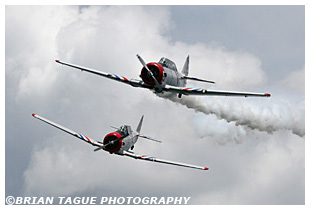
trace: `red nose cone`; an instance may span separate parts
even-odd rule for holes
[[[209,170],[209,168],[205,167],[204,170]]]
[[[161,84],[164,76],[164,70],[161,64],[153,62],[154,63],[148,63],[147,65],[149,69],[152,73],[155,78],[158,82],[160,84]],[[147,84],[154,87],[155,83],[153,79],[150,75],[148,71],[144,68],[142,68],[141,75],[142,80]]]
[[[59,60],[55,60],[55,61],[59,63]]]
[[[110,133],[105,136],[103,143],[104,145],[109,143],[109,142],[121,137],[122,136],[121,134],[117,132],[112,132],[114,133]],[[110,152],[115,152],[119,151],[122,145],[122,143],[123,139],[111,145],[109,145],[104,149]]]
[[[36,116],[35,115],[33,112],[32,116]]]
[[[272,96],[268,93],[263,94],[268,97]]]

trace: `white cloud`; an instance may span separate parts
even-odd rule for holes
[[[202,192],[196,198],[196,202],[214,204],[261,204],[263,203],[272,205],[277,204],[293,204],[304,203],[304,196],[300,197],[296,193],[303,194],[305,173],[297,173],[297,171],[304,171],[304,141],[299,137],[288,132],[278,131],[274,135],[270,135],[256,132],[256,138],[250,140],[251,136],[240,136],[244,144],[230,144],[225,147],[216,147],[213,156],[218,159],[213,162],[218,165],[213,170],[219,177],[215,178],[212,174],[209,178],[216,186],[209,184],[208,187],[216,189],[210,191]]]
[[[194,70],[201,69],[200,71],[206,72],[203,76],[206,78],[210,78],[216,82],[216,87],[222,89],[234,89],[243,90],[256,87],[264,84],[265,80],[265,74],[261,67],[261,61],[255,56],[250,53],[243,51],[238,51],[234,52],[227,50],[221,46],[215,47],[210,47],[206,46],[204,50],[196,50],[197,53],[193,53],[196,59],[191,64],[194,69],[191,73],[195,74]]]
[[[305,91],[305,68],[303,68],[303,69],[291,72],[286,78],[281,81],[280,80],[279,86],[281,86],[283,88],[292,92],[300,93],[304,93]]]
[[[58,75],[52,64],[57,54],[56,37],[61,27],[70,23],[74,19],[78,12],[72,7],[46,6],[8,6],[6,9],[6,36],[7,51],[6,49],[6,64],[8,67],[6,72],[9,77],[15,75],[14,80],[19,80],[17,93],[16,94],[16,99],[25,98],[29,97],[31,95],[41,95],[49,90],[57,78]]]

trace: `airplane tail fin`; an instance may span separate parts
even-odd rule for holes
[[[139,133],[140,133],[141,128],[142,126],[144,115],[141,117],[141,119],[137,127],[136,132]]]
[[[140,133],[141,128],[142,126],[144,115],[141,117],[141,119],[138,125],[136,130],[137,134],[137,136],[143,138],[157,142],[161,143],[161,141],[157,140],[152,137],[146,136]]]
[[[211,81],[198,78],[194,77],[192,77],[188,76],[189,72],[189,54],[186,59],[185,63],[182,70],[182,74],[185,76],[182,76],[182,79],[189,80],[193,80],[203,82],[212,83],[216,83],[213,81]],[[186,80],[185,83],[183,84],[186,84]]]
[[[182,70],[183,75],[187,76],[189,72],[189,54],[186,59],[185,63]]]

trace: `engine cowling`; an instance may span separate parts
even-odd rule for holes
[[[117,152],[119,149],[120,151],[120,149],[122,145],[122,140],[123,142],[122,138],[121,140],[115,142],[111,144],[106,146],[104,149],[110,152]],[[121,137],[123,136],[121,134],[117,132],[112,132],[114,133],[110,133],[106,135],[103,141],[103,143],[104,145]]]
[[[164,69],[161,64],[153,62],[154,63],[148,63],[147,65],[150,71],[151,71],[158,82],[160,85],[163,81],[164,71]],[[143,81],[147,84],[153,86],[155,85],[155,82],[151,76],[148,71],[144,66],[141,71],[141,75],[140,75]]]

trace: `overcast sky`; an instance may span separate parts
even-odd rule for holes
[[[305,198],[305,45],[305,6],[93,6],[89,7],[67,6],[6,6],[5,25],[5,89],[6,120],[5,151],[6,196],[172,196],[191,196],[190,204],[305,204]],[[158,61],[163,55],[175,61],[178,69],[181,69],[187,55],[190,55],[190,75],[216,81],[216,85],[188,82],[191,86],[214,89],[272,93],[272,98],[185,97],[179,100],[157,96],[150,91],[131,87],[97,76],[59,65],[53,60],[57,59],[132,78],[139,78],[141,66],[136,57],[137,52],[147,61]],[[142,133],[163,140],[162,144],[141,140],[135,145],[135,152],[171,160],[210,167],[208,172],[136,160],[103,152],[94,153],[92,147],[67,134],[33,118],[32,113],[38,114],[99,141],[112,130],[109,125],[119,126],[126,123],[135,128],[141,116],[145,115]]]

